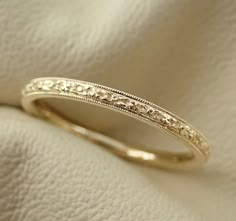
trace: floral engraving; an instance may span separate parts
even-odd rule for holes
[[[50,92],[48,91],[72,95],[81,96],[88,100],[92,102],[97,102],[115,107],[139,116],[149,120],[166,129],[199,147],[203,152],[207,154],[209,150],[208,145],[204,140],[204,138],[197,132],[195,130],[172,115],[150,105],[146,104],[141,101],[120,94],[115,92],[110,89],[101,87],[96,85],[77,82],[72,80],[67,80],[39,79],[31,82],[27,85],[25,89],[25,93],[43,92],[41,91]]]

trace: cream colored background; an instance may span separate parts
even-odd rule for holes
[[[236,2],[231,0],[202,1],[186,0],[146,0],[93,1],[71,0],[1,0],[0,5],[0,104],[0,184],[0,221],[19,220],[87,220],[91,221],[106,220],[140,220],[223,221],[234,221],[236,213],[236,151],[235,147],[236,117]],[[190,121],[207,136],[212,146],[212,155],[208,166],[201,171],[189,174],[175,173],[144,168],[125,162],[96,146],[73,136],[64,131],[38,119],[29,116],[16,108],[20,103],[20,88],[32,78],[41,76],[63,76],[96,82],[132,93],[157,103]]]

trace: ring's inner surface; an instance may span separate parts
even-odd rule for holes
[[[175,156],[179,156],[178,161],[184,160],[184,161],[193,159],[192,153],[179,142],[175,139],[170,139],[170,135],[166,133],[162,133],[163,130],[159,130],[149,124],[143,122],[132,117],[116,111],[92,104],[63,99],[47,98],[48,99],[38,100],[37,103],[42,108],[51,109],[51,110],[69,121],[81,126],[103,134],[136,148],[153,152],[157,151],[157,153],[163,155],[164,158],[174,158],[171,160],[177,160]],[[132,154],[139,154],[138,152]]]

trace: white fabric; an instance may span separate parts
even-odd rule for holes
[[[159,0],[136,1],[122,0],[117,1],[47,0],[9,0],[0,2],[0,103],[4,105],[0,109],[0,220],[87,220],[91,221],[106,220],[145,220],[228,221],[235,220],[236,202],[236,155],[235,142],[236,120],[235,116],[236,110],[235,100],[236,92],[236,39],[236,2],[228,0],[221,1]],[[95,145],[82,140],[46,122],[28,116],[16,107],[20,105],[20,91],[24,84],[33,78],[42,76],[61,76],[91,81],[126,91],[154,102],[183,117],[202,131],[210,141],[212,148],[211,161],[203,170],[192,173],[177,173],[141,167],[122,160]]]

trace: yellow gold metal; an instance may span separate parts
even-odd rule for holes
[[[114,153],[127,159],[140,162],[146,165],[153,165],[158,167],[176,169],[186,169],[195,168],[200,166],[207,162],[209,155],[209,146],[204,136],[191,125],[175,115],[164,109],[152,103],[124,92],[100,85],[88,82],[70,79],[48,77],[50,78],[43,78],[33,79],[30,83],[26,85],[22,91],[22,105],[25,111],[29,113],[49,120],[75,134],[84,136],[95,142],[109,147]],[[120,112],[157,128],[162,129],[172,135],[185,145],[191,151],[184,153],[174,153],[135,147],[126,144],[109,137],[105,135],[77,125],[63,117],[48,105],[42,102],[46,98],[67,99],[97,105],[111,110]]]

